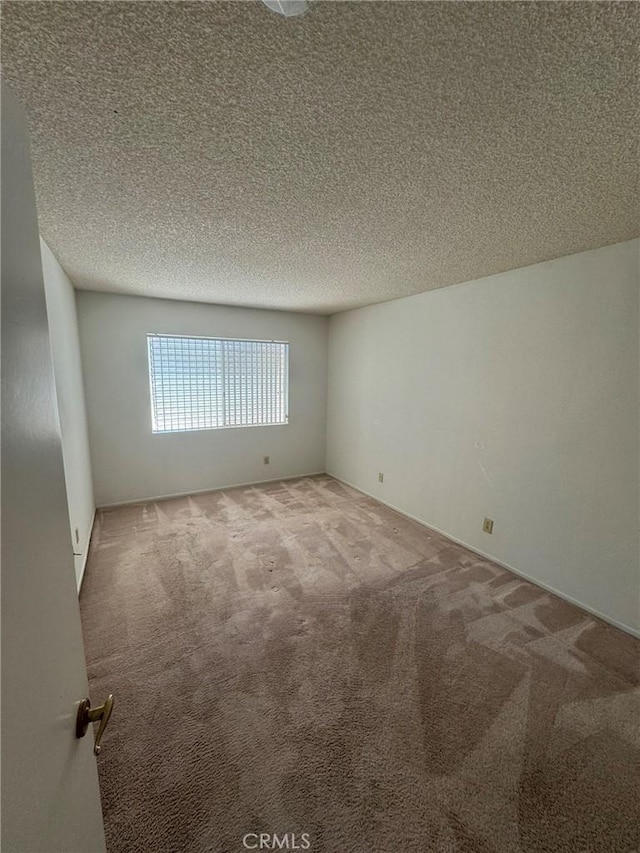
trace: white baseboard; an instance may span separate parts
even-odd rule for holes
[[[83,552],[83,558],[81,571],[77,589],[79,595],[80,594],[87,564],[88,554],[92,535],[95,523],[97,510],[94,508],[93,514]]]
[[[229,489],[297,479],[325,474],[324,470],[308,473],[282,476],[284,477],[275,477],[263,480],[229,484],[200,490],[166,494],[156,496],[152,496],[113,503],[105,504],[100,504],[96,509],[110,509],[119,507],[165,500],[182,497],[186,497],[194,495],[199,495]]]
[[[619,621],[573,597],[535,578],[521,570],[503,561],[488,553],[484,552],[447,532],[411,514],[342,478],[328,471],[327,474],[342,483],[388,507],[399,514],[416,522],[427,528],[444,536],[453,542],[484,558],[488,559],[504,568],[566,601],[609,624],[635,637],[640,639],[640,629],[636,629]]]

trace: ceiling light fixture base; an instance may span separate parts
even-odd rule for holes
[[[292,17],[304,15],[308,9],[309,5],[308,0],[261,0],[271,10],[286,17]]]

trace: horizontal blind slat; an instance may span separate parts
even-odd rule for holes
[[[149,370],[153,432],[170,432],[286,423],[288,408],[288,342],[279,342],[168,336],[148,334]]]

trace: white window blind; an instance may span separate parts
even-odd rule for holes
[[[288,420],[288,342],[221,339],[148,334],[148,347],[153,433],[213,429],[231,427],[285,424]]]

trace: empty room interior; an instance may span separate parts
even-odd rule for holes
[[[640,223],[638,146],[640,6],[624,2],[399,2],[270,0],[177,2],[4,2],[2,6],[2,498],[3,850],[19,853],[241,853],[246,850],[308,850],[314,853],[629,853],[640,850]]]

